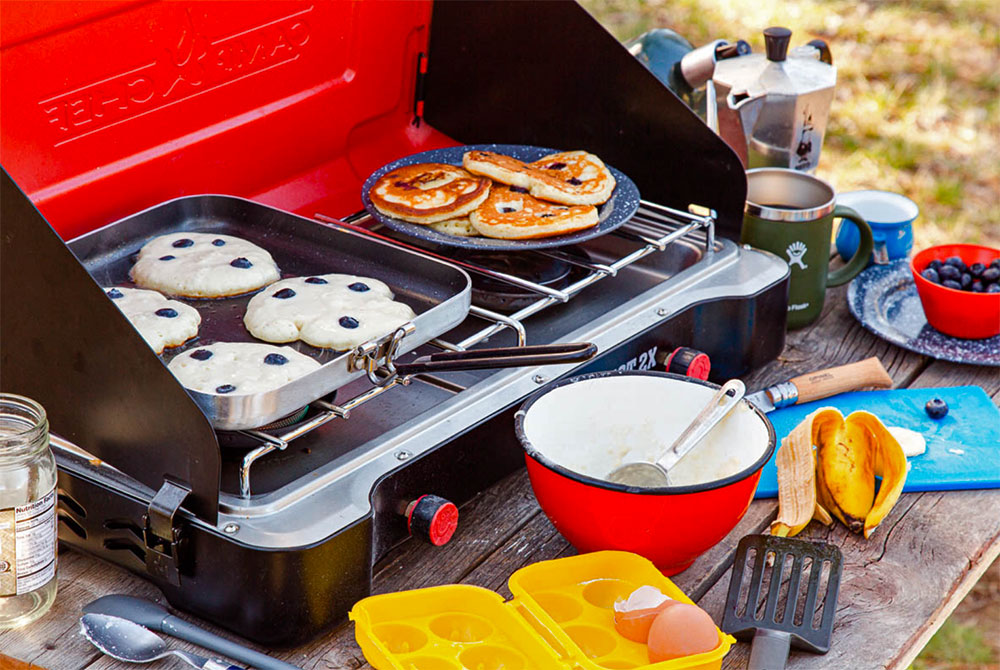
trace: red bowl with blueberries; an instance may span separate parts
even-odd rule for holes
[[[931,326],[945,334],[964,339],[978,339],[991,337],[1000,334],[1000,249],[970,244],[954,244],[931,247],[920,252],[911,259],[911,268],[916,286],[927,320]]]

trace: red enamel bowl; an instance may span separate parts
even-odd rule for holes
[[[932,282],[919,275],[933,259],[944,260],[953,256],[959,256],[967,266],[979,262],[988,266],[991,261],[1000,256],[1000,249],[970,244],[955,244],[931,247],[916,254],[910,264],[916,286],[928,323],[940,332],[959,338],[970,339],[990,338],[1000,333],[1000,293],[976,293],[953,289]]]
[[[613,371],[577,376],[547,387],[524,403],[515,416],[515,431],[525,451],[529,479],[540,506],[557,530],[579,551],[622,550],[644,555],[668,576],[686,569],[697,557],[723,539],[744,516],[754,496],[762,468],[774,452],[776,441],[774,428],[764,414],[745,401],[718,428],[721,447],[741,456],[737,471],[723,479],[663,488],[638,488],[610,482],[564,467],[568,449],[595,454],[603,453],[617,441],[659,443],[672,441],[718,388],[715,384],[667,372]],[[707,445],[706,441],[674,468],[678,469]],[[590,469],[605,470],[596,460]]]

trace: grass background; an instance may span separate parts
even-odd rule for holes
[[[782,3],[757,0],[582,0],[582,4],[621,41],[653,28],[670,27],[697,46],[717,38],[748,40],[756,53],[763,52],[762,28],[778,24],[793,30],[792,47],[820,37],[829,43],[839,75],[817,175],[831,182],[837,190],[880,189],[902,193],[916,202],[922,211],[915,225],[915,249],[950,242],[971,242],[1000,247],[1000,0],[919,0],[887,2],[855,2],[851,0],[790,0]]]
[[[916,202],[922,211],[914,225],[915,249],[950,242],[971,242],[1000,247],[1000,0],[924,0],[869,2],[845,0],[790,0],[782,2],[749,0],[582,0],[582,4],[622,42],[655,27],[672,28],[697,46],[716,38],[748,40],[756,52],[763,52],[762,28],[778,24],[793,30],[792,47],[820,37],[829,43],[838,72],[838,81],[817,175],[831,182],[837,190],[880,189],[902,193]],[[1000,560],[992,566],[914,662],[912,670],[991,670],[1000,668]]]

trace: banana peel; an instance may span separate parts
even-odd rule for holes
[[[811,414],[783,441],[776,458],[779,486],[779,515],[771,525],[772,535],[795,536],[814,518],[827,525],[832,522],[831,514],[851,530],[869,537],[891,510],[901,493],[907,474],[906,458],[900,444],[875,415],[859,410],[845,418],[836,408],[821,408]],[[876,493],[876,476],[883,480]]]

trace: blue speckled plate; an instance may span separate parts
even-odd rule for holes
[[[640,194],[635,184],[620,171],[607,165],[617,183],[616,187],[608,201],[598,207],[599,222],[596,226],[574,233],[554,237],[526,240],[507,240],[482,237],[463,237],[444,234],[425,226],[385,216],[373,206],[368,194],[374,182],[387,172],[402,166],[420,163],[436,162],[461,166],[464,152],[475,150],[491,151],[511,156],[525,162],[531,162],[558,151],[552,149],[523,145],[488,144],[484,145],[468,145],[428,151],[415,154],[394,161],[375,171],[362,185],[362,202],[372,217],[393,230],[436,244],[461,248],[500,251],[540,249],[564,246],[581,242],[607,233],[621,226],[635,214],[639,206]]]
[[[873,265],[862,272],[850,283],[847,294],[848,305],[851,312],[865,328],[882,338],[905,349],[937,359],[960,363],[993,366],[1000,366],[1000,335],[978,340],[956,338],[941,333],[928,324],[907,261],[901,260],[888,265]]]

